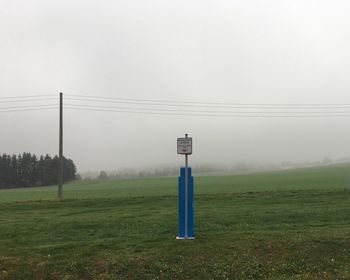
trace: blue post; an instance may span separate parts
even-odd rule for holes
[[[178,234],[177,239],[194,239],[194,214],[193,203],[194,193],[193,189],[194,185],[194,180],[192,176],[190,166],[188,169],[188,178],[187,209],[187,220],[186,217],[186,184],[185,167],[180,167],[180,175],[178,178],[178,217],[179,221],[178,228]],[[186,234],[186,227],[188,232]],[[187,228],[186,226],[186,220],[187,221]]]

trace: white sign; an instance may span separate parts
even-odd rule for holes
[[[177,153],[179,154],[183,154],[187,155],[192,154],[192,138],[188,137],[186,138],[177,138]]]

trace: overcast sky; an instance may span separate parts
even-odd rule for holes
[[[288,104],[350,104],[350,2],[333,0],[225,1],[182,0],[128,1],[0,0],[0,101],[9,96],[56,95],[57,100],[40,101],[35,104],[57,104],[60,90],[67,98],[71,95],[87,95],[104,97],[201,102]],[[176,154],[176,138],[187,133],[193,137],[194,153],[190,159],[192,163],[219,163],[230,164],[241,161],[268,162],[316,160],[327,156],[338,158],[350,156],[349,117],[318,117],[312,118],[218,117],[179,116],[87,111],[64,109],[64,154],[75,161],[79,171],[137,167],[182,163],[183,157]],[[58,110],[41,110],[39,111],[0,113],[0,153],[13,153],[30,152],[38,154],[58,154]],[[0,108],[29,104],[1,102]],[[65,104],[82,104],[84,101],[64,100]],[[191,107],[180,108],[176,107],[171,109],[199,110]],[[116,106],[134,106],[125,104],[112,103]]]

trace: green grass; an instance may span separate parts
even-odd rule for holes
[[[196,194],[227,193],[273,191],[296,190],[323,189],[340,189],[344,188],[344,179],[350,172],[350,164],[342,164],[323,167],[319,167],[279,171],[255,173],[251,174],[233,175],[229,174],[217,176],[195,176],[195,188]],[[125,179],[101,181],[79,181],[65,185],[64,190],[64,197],[67,199],[86,199],[107,198],[152,196],[177,195],[177,177],[161,177],[159,178]],[[0,190],[0,202],[39,200],[48,200],[57,198],[57,186],[20,189]]]
[[[350,167],[346,165],[244,175],[196,178],[195,215],[196,241],[176,241],[177,225],[177,211],[176,178],[160,178],[137,180],[121,180],[68,185],[65,189],[66,200],[62,202],[55,201],[56,187],[0,191],[0,279],[178,279],[350,279],[350,192],[343,190],[343,179]]]

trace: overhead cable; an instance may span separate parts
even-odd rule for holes
[[[35,95],[19,96],[3,96],[5,97],[0,96],[0,99],[14,99],[27,98],[25,99],[30,98],[35,98],[50,97],[55,96],[52,94],[48,95],[48,94],[46,95]]]
[[[139,105],[152,106],[175,107],[182,107],[195,108],[193,107],[202,108],[233,108],[240,109],[238,108],[247,109],[274,109],[272,110],[279,109],[345,109],[350,108],[350,104],[346,106],[346,105],[336,107],[332,105],[318,106],[304,106],[300,107],[294,106],[287,106],[287,105],[276,107],[278,106],[270,106],[266,104],[264,106],[252,105],[254,106],[234,105],[206,105],[198,104],[200,105],[180,104],[175,104],[155,103],[139,102],[135,101],[111,100],[102,100],[104,101],[96,100],[91,100],[87,99],[75,98],[66,97],[64,100],[76,101],[89,102],[94,102],[95,104],[104,103],[130,104]]]
[[[133,107],[111,106],[92,105],[67,103],[65,106],[77,106],[86,108],[99,109],[113,109],[132,110],[151,111],[160,112],[158,111],[167,112],[174,112],[197,113],[203,113],[226,114],[234,113],[251,114],[282,114],[286,113],[291,114],[328,114],[326,113],[333,114],[350,114],[350,111],[222,111],[200,110],[188,110],[176,109],[172,109],[164,108],[166,109],[159,108],[155,108]]]
[[[332,114],[324,115],[326,114],[310,115],[251,115],[229,114],[201,114],[181,113],[159,112],[144,111],[126,110],[122,110],[100,109],[96,109],[80,107],[75,107],[69,106],[64,109],[90,111],[105,112],[126,113],[137,114],[162,115],[181,116],[186,116],[209,117],[223,117],[254,118],[303,118],[326,117],[350,117],[350,113],[348,114]]]
[[[23,106],[18,106],[4,107],[0,107],[0,110],[9,109],[18,109],[33,108],[42,107],[53,106],[57,107],[59,105],[55,104],[39,104],[41,105],[37,105]]]
[[[58,107],[56,106],[54,107],[38,108],[26,109],[22,109],[6,110],[0,110],[0,113],[17,112],[21,112],[32,111],[50,110],[54,109],[58,109]]]
[[[83,100],[93,102],[91,101],[102,102],[112,102],[114,101],[119,102],[124,101],[137,102],[156,103],[183,104],[202,105],[206,105],[210,106],[214,105],[233,106],[269,106],[273,107],[277,106],[288,107],[302,107],[306,106],[306,107],[310,106],[314,107],[323,106],[341,106],[341,107],[345,106],[350,107],[350,104],[338,103],[243,103],[237,102],[239,103],[223,102],[206,102],[192,101],[170,100],[148,99],[127,98],[115,97],[104,97],[98,96],[80,95],[64,94],[70,98],[64,98],[73,100],[71,97],[75,97],[74,101],[75,100]]]
[[[57,100],[57,98],[41,98],[39,99],[31,99],[23,100],[25,99],[21,100],[0,100],[0,103],[16,103],[29,102],[42,101],[53,100]]]

